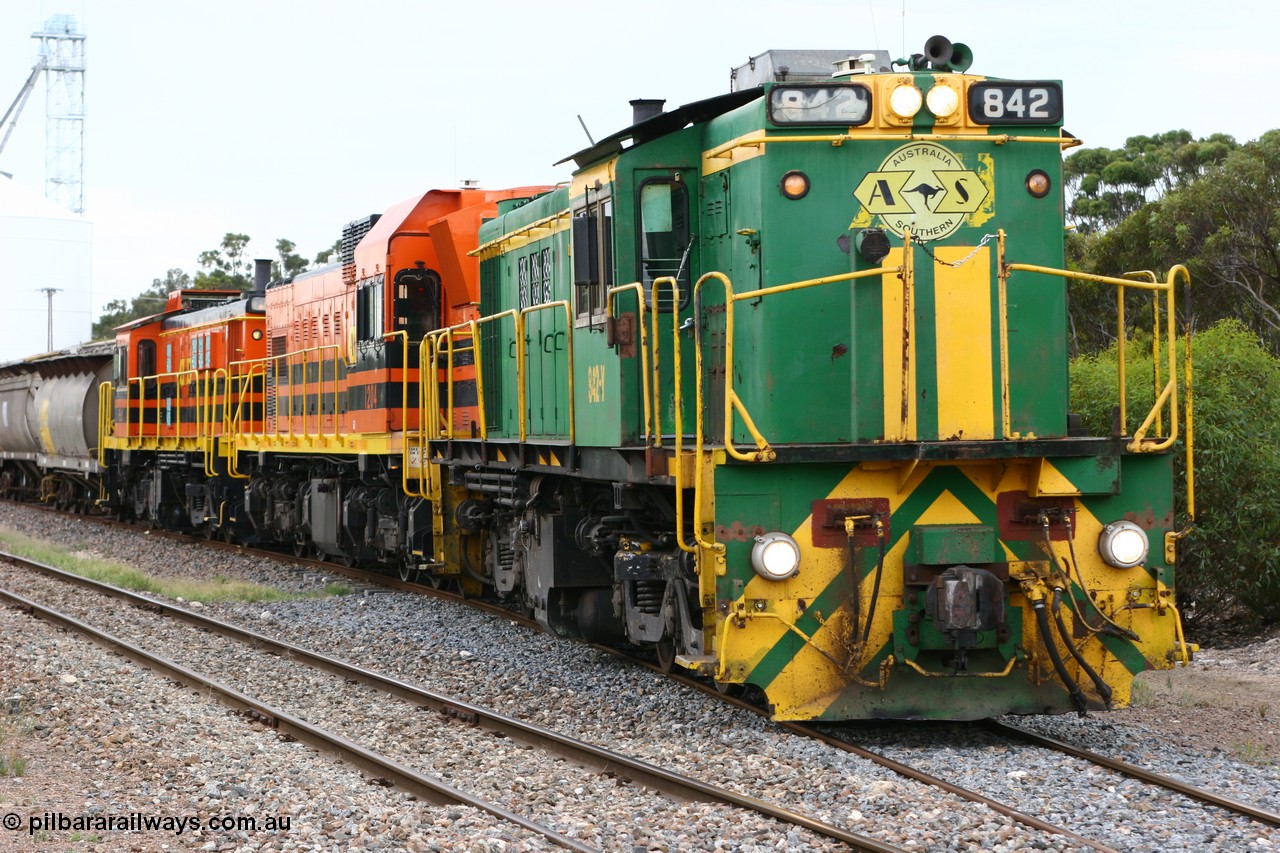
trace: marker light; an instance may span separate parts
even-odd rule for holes
[[[1113,567],[1126,569],[1138,566],[1146,560],[1150,548],[1146,532],[1131,520],[1114,521],[1103,529],[1099,538],[1099,551],[1104,561]]]
[[[793,170],[786,173],[782,178],[779,185],[780,190],[785,197],[792,200],[797,200],[804,197],[810,189],[810,183],[806,174],[800,171]]]
[[[960,101],[958,92],[949,85],[939,84],[930,89],[926,98],[927,107],[936,118],[947,118],[951,116],[957,111]]]
[[[791,577],[798,573],[800,558],[800,548],[793,538],[783,532],[769,532],[755,537],[755,541],[751,554],[752,567],[760,576],[768,580],[780,581]]]
[[[1051,181],[1046,172],[1037,169],[1028,174],[1026,180],[1026,186],[1029,193],[1036,198],[1043,198],[1049,193],[1051,186]]]
[[[903,119],[908,119],[914,116],[920,109],[923,103],[923,97],[921,91],[913,85],[904,84],[894,88],[890,95],[889,102],[890,108],[894,114]]]

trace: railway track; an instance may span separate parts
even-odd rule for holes
[[[524,721],[439,693],[219,620],[11,554],[0,552],[1,559],[55,580],[125,602],[130,605],[218,635],[290,662],[321,670],[349,682],[363,685],[437,713],[444,719],[563,757],[582,767],[624,779],[681,802],[707,802],[750,811],[840,842],[852,849],[886,853],[903,849],[792,810],[617,753]],[[8,590],[0,589],[0,597],[29,613],[82,634],[100,644],[183,683],[209,690],[227,705],[268,726],[347,760],[360,768],[433,803],[471,805],[575,851],[596,849],[538,822],[427,775],[339,734],[328,731],[220,681],[92,626],[79,619]]]
[[[248,695],[208,675],[195,671],[159,654],[99,629],[54,608],[46,606],[6,589],[0,589],[0,598],[29,614],[75,632],[112,651],[181,683],[207,691],[225,705],[239,711],[250,719],[340,758],[372,774],[375,780],[387,782],[437,805],[462,805],[474,807],[572,850],[593,853],[598,850],[500,806],[469,794],[329,730],[310,724],[301,718]]]
[[[819,739],[831,746],[873,762],[902,776],[946,791],[956,796],[985,806],[1035,831],[1059,835],[1082,848],[1101,850],[1115,849],[1100,841],[1051,822],[1042,817],[913,767],[851,741],[847,731],[837,737],[807,725],[781,723],[776,726],[800,736]],[[1216,807],[1236,815],[1271,826],[1280,826],[1280,816],[1254,805],[1236,800],[1149,770],[1102,756],[994,721],[982,721],[981,727],[1003,738],[1015,737],[1025,741],[1034,741],[1036,746],[1069,754],[1074,757]],[[377,584],[408,592],[421,593],[489,610],[504,619],[540,630],[535,623],[496,605],[394,578],[313,560],[310,567],[325,573],[341,573],[362,583]],[[722,695],[705,683],[686,678],[678,680],[722,701],[727,700],[756,714],[763,714],[758,707]],[[469,721],[471,712],[464,703],[446,701],[440,707],[451,707]],[[255,554],[304,563],[308,562],[272,552],[254,551]],[[640,659],[641,664],[660,673],[660,668]],[[222,546],[245,552],[243,546]],[[617,651],[598,647],[613,655]]]
[[[979,724],[988,730],[1012,740],[1019,740],[1066,755],[1074,757],[1179,794],[1271,826],[1280,827],[1280,814],[1263,809],[1255,805],[1222,795],[1169,776],[1156,773],[1128,762],[1113,758],[994,719],[986,719]]]
[[[1232,814],[1271,826],[1280,827],[1280,814],[1256,806],[1171,777],[994,719],[985,719],[975,724],[1008,740],[1017,740],[1072,757],[1203,803],[1222,809]],[[1114,848],[1065,827],[1061,827],[976,791],[961,786],[911,766],[813,725],[781,721],[774,724],[801,736],[813,738],[835,748],[850,752],[893,771],[901,776],[940,788],[971,802],[982,804],[1030,828],[1064,836],[1093,850],[1110,851]],[[695,679],[673,675],[688,686],[763,717],[766,713],[756,705],[722,694],[713,687]],[[636,663],[662,670],[636,658]]]

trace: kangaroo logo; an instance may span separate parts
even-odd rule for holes
[[[941,145],[929,142],[914,142],[896,149],[882,163],[879,170],[866,175],[852,193],[869,214],[880,217],[887,228],[902,236],[908,228],[917,239],[940,240],[957,230],[966,216],[978,210],[988,196],[988,189],[975,172],[966,169],[958,156]]]

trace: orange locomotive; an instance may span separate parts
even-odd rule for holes
[[[191,290],[172,293],[165,311],[119,328],[110,394],[114,419],[103,424],[101,455],[109,508],[172,529],[190,529],[229,539],[278,543],[354,562],[376,562],[405,571],[431,560],[431,533],[442,524],[426,497],[410,496],[402,486],[405,434],[419,430],[419,345],[427,332],[476,319],[479,300],[479,260],[473,256],[480,224],[551,188],[528,187],[503,190],[434,190],[347,225],[343,233],[340,262],[273,283],[266,262],[259,262],[254,293]],[[475,421],[474,367],[455,357],[452,372],[455,425]]]

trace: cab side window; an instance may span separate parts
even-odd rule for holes
[[[137,373],[139,377],[156,376],[156,343],[151,340],[140,340],[137,347]]]
[[[581,326],[603,321],[607,290],[613,286],[612,200],[606,190],[589,192],[585,201],[575,208],[572,221],[573,265],[576,325]]]

